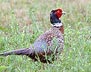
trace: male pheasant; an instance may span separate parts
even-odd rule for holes
[[[50,14],[50,21],[52,25],[52,27],[47,31],[43,34],[38,37],[35,41],[33,45],[28,48],[21,49],[15,50],[8,52],[7,52],[0,54],[0,56],[16,55],[25,55],[29,57],[33,60],[36,61],[40,60],[41,62],[45,63],[49,62],[50,64],[52,59],[53,61],[54,59],[57,54],[62,52],[64,44],[64,36],[63,38],[64,30],[63,25],[60,19],[58,19],[62,16],[63,12],[62,9],[55,9],[57,10],[52,10]]]

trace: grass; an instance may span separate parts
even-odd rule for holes
[[[54,63],[52,64],[43,64],[39,62],[34,62],[29,58],[25,56],[16,56],[0,57],[0,72],[91,72],[91,1],[89,0],[49,0],[48,1],[44,0],[39,0],[41,1],[35,0],[0,0],[0,53],[4,52],[5,51],[14,50],[12,49],[26,48],[30,46],[41,33],[43,33],[51,27],[50,25],[49,18],[49,14],[52,9],[59,8],[61,7],[63,10],[67,12],[66,15],[62,16],[63,17],[61,19],[64,24],[65,30],[64,38],[65,36],[65,44],[64,51],[58,60],[54,61]]]

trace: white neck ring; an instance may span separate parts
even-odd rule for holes
[[[54,23],[54,25],[53,26],[59,27],[64,25],[61,23]]]

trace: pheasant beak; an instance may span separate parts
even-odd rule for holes
[[[67,13],[63,11],[62,14],[66,15],[65,14]]]

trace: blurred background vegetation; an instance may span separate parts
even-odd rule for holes
[[[52,64],[43,64],[39,62],[34,62],[29,58],[25,56],[16,56],[0,57],[0,72],[91,72],[91,0],[0,0],[0,53],[7,51],[14,50],[12,49],[26,48],[30,46],[35,40],[39,35],[43,33],[51,27],[49,19],[49,16],[50,12],[52,9],[61,8],[66,12],[66,15],[63,15],[61,19],[64,25],[65,29],[65,35],[64,33],[65,40],[65,44],[64,51],[61,56],[60,54],[60,59],[59,59]]]

